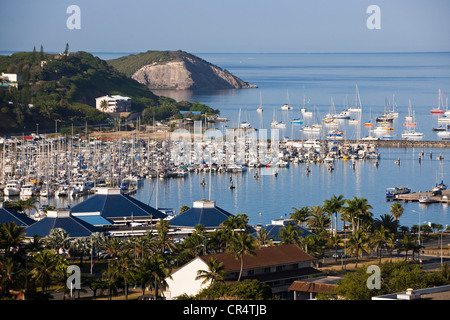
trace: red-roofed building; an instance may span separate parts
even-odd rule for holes
[[[255,256],[244,255],[242,280],[247,279],[255,279],[267,284],[271,287],[274,296],[284,299],[290,298],[288,288],[294,281],[307,278],[310,276],[322,273],[311,266],[317,259],[309,255],[296,245],[278,245],[276,246],[266,247],[254,250]],[[211,284],[210,283],[202,284],[203,279],[196,280],[198,270],[208,270],[208,261],[213,257],[224,264],[224,269],[226,272],[225,281],[237,281],[240,270],[240,260],[237,260],[232,254],[226,253],[199,256],[192,260],[180,268],[173,271],[170,278],[166,278],[167,286],[164,294],[167,299],[173,299],[183,294],[194,295]]]

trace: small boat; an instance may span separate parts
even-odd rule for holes
[[[443,114],[444,112],[444,110],[440,108],[441,104],[441,91],[439,88],[438,103],[438,107],[436,108],[432,108],[434,109],[430,110],[430,113],[435,114]]]
[[[342,140],[344,132],[339,130],[331,130],[327,132],[329,133],[328,134],[327,138],[330,140]]]
[[[290,121],[292,124],[303,124],[303,120],[302,120],[298,118],[294,119]]]
[[[258,114],[259,113],[263,112],[263,108],[262,107],[258,107],[257,110]]]
[[[271,123],[271,127],[276,128],[286,128],[286,124],[282,122],[278,121],[274,120],[276,121],[274,121]]]
[[[448,187],[443,181],[442,179],[441,181],[438,185],[437,183],[435,187],[440,189],[441,190],[447,190],[447,186]]]
[[[336,119],[350,119],[350,112],[347,110],[343,110],[345,111],[341,111],[338,115],[337,113],[334,117]]]
[[[432,131],[446,131],[446,127],[441,125],[440,126],[433,128],[432,127]]]
[[[429,196],[420,196],[419,199],[419,203],[431,203],[436,201],[432,200]]]
[[[411,189],[407,187],[403,186],[398,186],[400,187],[387,188],[385,194],[386,194],[386,198],[393,198],[397,195],[402,194],[407,194],[411,192]]]
[[[245,121],[243,122],[241,122],[240,127],[241,128],[248,128],[246,129],[252,128],[251,124]]]
[[[292,110],[293,108],[294,107],[287,105],[289,104],[284,104],[281,108],[281,110]]]
[[[287,103],[284,104],[281,108],[281,110],[292,110],[293,108],[293,107],[289,105],[289,98],[288,89],[287,92]]]
[[[302,129],[299,129],[303,131],[303,132],[312,133],[320,133],[322,128],[322,126],[317,124],[315,125],[303,127]]]

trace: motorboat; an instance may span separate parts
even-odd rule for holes
[[[19,180],[9,180],[6,185],[4,189],[4,195],[7,196],[16,196],[20,195],[21,188],[21,184]]]
[[[35,183],[30,181],[31,182],[27,182],[21,186],[20,192],[20,196],[30,197],[35,195],[36,189]]]
[[[386,191],[386,198],[393,198],[397,195],[402,194],[407,194],[411,192],[411,189],[405,186],[398,186],[400,187],[387,188]]]

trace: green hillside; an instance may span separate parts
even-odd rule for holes
[[[157,62],[159,63],[172,60],[174,58],[173,54],[169,51],[153,51],[155,50],[137,54],[133,54],[115,59],[107,60],[108,64],[112,66],[129,77],[130,77],[138,70],[143,66]]]
[[[49,54],[34,51],[15,53],[9,56],[0,56],[0,72],[17,73],[22,77],[18,88],[0,89],[0,134],[25,132],[35,130],[37,122],[41,132],[54,130],[56,120],[60,120],[62,125],[78,125],[104,123],[110,116],[95,109],[95,98],[108,94],[118,94],[131,97],[133,112],[141,112],[145,116],[144,121],[152,121],[154,115],[156,120],[164,119],[178,114],[180,110],[194,110],[203,109],[209,112],[218,112],[198,103],[178,102],[169,98],[156,96],[144,85],[128,77],[103,60],[86,52],[79,52],[67,54]]]

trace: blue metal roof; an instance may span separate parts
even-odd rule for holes
[[[219,227],[222,222],[228,219],[228,217],[233,215],[218,207],[211,208],[192,208],[169,220],[171,226],[180,227],[194,227],[199,224],[207,228]]]
[[[89,215],[83,216],[85,215],[81,216],[75,216],[79,219],[82,220],[91,225],[96,226],[112,225],[113,223],[113,222],[105,218],[100,215]]]
[[[152,216],[163,220],[167,215],[125,194],[97,194],[71,208],[71,213],[101,212],[99,213],[105,218],[109,218],[132,217],[148,217]]]
[[[51,230],[57,228],[62,228],[68,233],[71,238],[82,237],[86,237],[90,236],[93,232],[101,232],[101,230],[82,220],[71,215],[66,217],[46,217],[32,225],[26,229],[26,237],[33,237],[34,235],[38,235],[42,237],[48,236]]]
[[[27,227],[31,225],[36,222],[36,221],[23,214],[11,209],[3,207],[0,207],[0,224],[2,224],[8,222],[14,222],[18,225]]]

